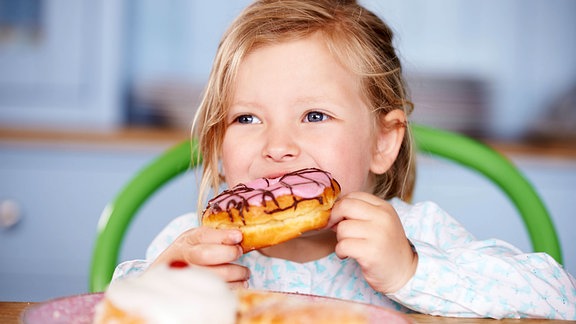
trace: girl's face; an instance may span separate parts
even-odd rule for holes
[[[341,185],[343,194],[354,191],[371,191],[370,171],[379,172],[382,168],[375,152],[376,143],[373,116],[361,97],[359,79],[338,63],[331,55],[319,37],[313,37],[262,47],[249,54],[240,65],[231,107],[226,117],[227,129],[223,140],[222,165],[226,181],[229,186],[263,177],[275,177],[301,168],[314,167],[330,172]]]

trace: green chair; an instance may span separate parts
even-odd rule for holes
[[[489,147],[463,135],[418,125],[411,125],[418,150],[423,153],[435,155],[458,163],[479,172],[496,184],[511,200],[520,214],[528,232],[534,251],[547,253],[561,263],[562,255],[558,237],[547,210],[534,188],[513,164],[505,157]],[[111,203],[106,206],[99,220],[97,238],[93,251],[89,287],[91,292],[103,291],[109,284],[118,261],[119,253],[126,230],[139,209],[155,191],[177,176],[198,165],[200,158],[195,142],[185,141],[170,149],[154,160],[133,177],[125,186]]]

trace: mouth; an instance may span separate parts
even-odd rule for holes
[[[315,167],[304,167],[300,168],[296,168],[278,172],[269,173],[262,177],[268,180],[276,180],[288,174],[296,173],[305,170],[315,170],[325,172],[325,171]]]
[[[290,171],[286,172],[282,172],[269,174],[265,176],[261,177],[270,180],[276,179],[281,177],[288,173],[292,172]]]

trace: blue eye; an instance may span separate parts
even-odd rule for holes
[[[316,111],[312,111],[312,112],[307,113],[305,117],[305,122],[319,122],[327,120],[329,117],[329,116],[321,112]]]
[[[236,118],[235,121],[240,124],[248,124],[259,123],[260,121],[258,118],[252,115],[245,114],[247,115],[241,115]]]

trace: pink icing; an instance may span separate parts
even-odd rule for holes
[[[208,202],[208,207],[216,211],[226,210],[227,211],[231,208],[236,208],[240,209],[249,207],[246,205],[259,206],[263,205],[265,201],[275,200],[276,197],[293,194],[303,199],[311,199],[320,195],[326,188],[332,186],[332,178],[330,174],[324,171],[314,168],[308,168],[289,173],[277,178],[270,179],[264,178],[257,179],[245,184],[240,184],[231,189],[225,191]]]

